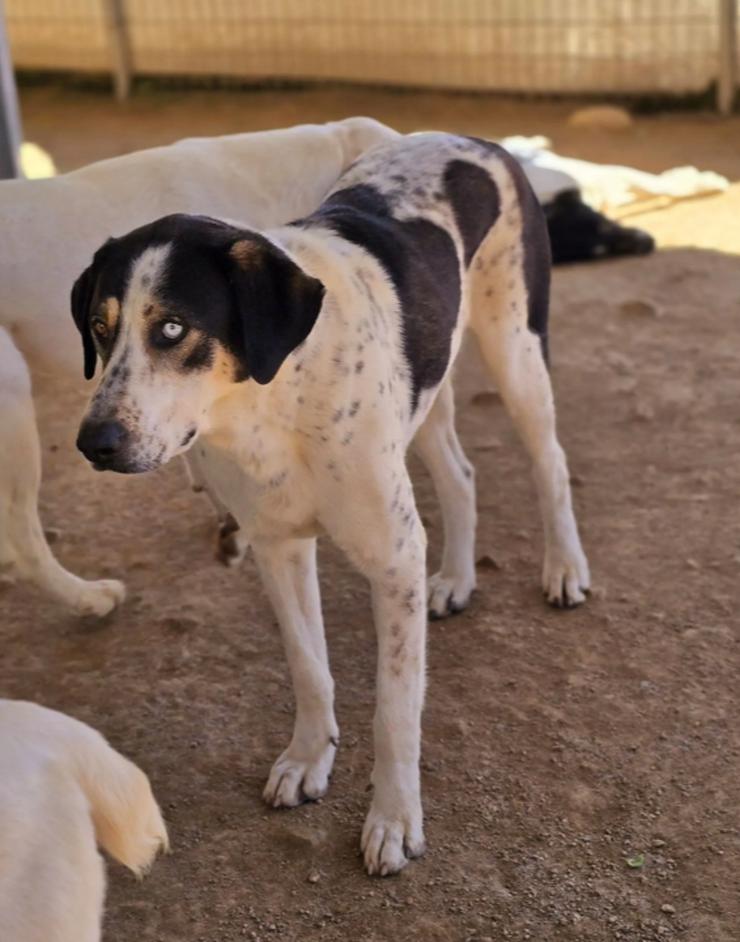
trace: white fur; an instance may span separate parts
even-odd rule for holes
[[[139,876],[147,871],[158,851],[168,847],[167,833],[145,773],[110,747],[103,737],[90,727],[63,714],[27,702],[0,700],[0,936],[8,942],[96,942],[100,941],[105,889],[105,868],[96,843]]]
[[[40,452],[26,359],[38,370],[69,377],[70,382],[80,382],[82,367],[79,339],[68,309],[72,283],[101,242],[166,213],[179,211],[219,216],[237,215],[258,227],[278,225],[313,211],[344,169],[364,150],[395,136],[395,132],[370,119],[354,118],[339,122],[217,138],[194,139],[105,161],[53,179],[0,182],[0,217],[3,222],[3,243],[0,255],[0,452],[0,565],[11,575],[30,580],[74,611],[103,616],[124,598],[124,586],[113,579],[87,583],[65,570],[55,559],[46,542],[37,509],[41,473]]]

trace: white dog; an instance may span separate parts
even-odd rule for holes
[[[105,615],[124,597],[123,585],[115,580],[84,581],[60,566],[47,544],[36,507],[41,473],[40,451],[26,357],[35,368],[76,379],[79,374],[79,348],[67,312],[68,292],[76,276],[102,240],[163,213],[178,211],[238,216],[259,227],[278,225],[314,210],[345,168],[369,146],[394,137],[396,133],[371,119],[356,118],[320,126],[308,125],[283,130],[188,141],[108,160],[50,180],[0,182],[0,217],[4,223],[0,256],[0,527],[0,570],[30,580],[75,612]]]
[[[0,935],[4,942],[99,942],[105,891],[105,870],[96,843],[139,876],[147,870],[159,850],[168,848],[167,832],[147,778],[139,768],[112,749],[97,731],[65,715],[27,702],[0,700]]]
[[[475,496],[473,473],[455,433],[451,372],[466,326],[472,330],[533,461],[545,532],[544,593],[554,606],[579,605],[590,583],[574,517],[566,459],[556,437],[553,399],[546,362],[550,253],[544,216],[520,166],[507,152],[488,141],[420,133],[371,150],[346,171],[320,209],[296,223],[261,233],[209,217],[168,216],[101,246],[71,294],[74,319],[82,335],[86,376],[92,377],[99,356],[105,368],[81,427],[77,445],[96,468],[129,473],[150,470],[193,448],[208,486],[231,512],[248,538],[282,629],[298,711],[292,742],[273,766],[264,795],[272,806],[293,806],[326,790],[338,742],[316,571],[316,535],[327,532],[370,581],[379,648],[373,799],[361,841],[369,873],[392,874],[424,846],[418,769],[427,613],[440,618],[465,608],[474,588]],[[434,478],[446,530],[442,569],[426,583],[426,541],[405,462],[411,440]]]

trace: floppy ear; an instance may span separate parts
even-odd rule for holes
[[[89,315],[95,284],[92,264],[77,279],[72,289],[71,296],[71,306],[73,319],[82,337],[84,360],[84,377],[88,380],[94,376],[96,363],[96,350],[93,340],[89,320]]]
[[[281,250],[262,237],[250,234],[232,244],[229,251],[230,265],[230,278],[244,359],[245,374],[263,385],[271,381],[288,355],[307,338],[318,316],[325,290],[321,282],[307,274]]]

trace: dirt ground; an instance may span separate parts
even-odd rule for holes
[[[59,532],[54,549],[66,563],[87,576],[124,576],[131,592],[123,609],[102,624],[75,620],[27,588],[9,588],[0,597],[1,690],[8,696],[37,700],[91,722],[148,771],[169,823],[174,848],[143,884],[111,864],[106,939],[127,942],[231,942],[239,940],[584,942],[736,942],[740,937],[740,617],[740,461],[740,343],[740,184],[728,192],[636,218],[662,245],[655,256],[558,270],[554,281],[552,348],[561,437],[569,456],[578,514],[596,585],[588,605],[569,614],[547,610],[538,589],[542,539],[528,463],[496,396],[472,357],[459,372],[459,421],[463,442],[478,471],[479,554],[491,557],[471,608],[456,619],[430,624],[428,697],[424,721],[423,772],[428,853],[396,878],[374,881],[364,876],[357,850],[370,766],[375,644],[365,583],[330,546],[322,550],[322,587],[342,738],[329,796],[292,812],[267,812],[259,795],[271,762],[290,736],[292,697],[277,631],[251,560],[235,573],[219,566],[212,555],[213,517],[205,500],[189,491],[180,465],[134,479],[92,473],[72,448],[85,390],[42,387],[39,400],[45,460],[44,522]],[[434,126],[487,135],[544,133],[571,154],[658,170],[688,162],[740,179],[740,122],[684,113],[642,118],[627,132],[599,132],[566,128],[567,105],[525,104],[488,98],[340,90],[251,93],[147,93],[122,108],[99,95],[34,87],[22,95],[27,136],[50,149],[61,168],[190,134],[211,134],[367,113],[405,129]],[[428,524],[432,562],[440,555],[441,523],[428,478],[415,466],[419,505]]]

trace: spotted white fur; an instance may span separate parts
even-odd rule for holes
[[[394,220],[427,219],[453,238],[462,288],[448,359],[437,383],[421,391],[414,409],[411,384],[413,365],[404,344],[404,313],[396,286],[377,256],[321,220],[272,230],[264,235],[327,289],[320,315],[306,340],[287,357],[271,383],[233,382],[216,368],[188,375],[160,365],[136,335],[149,296],[137,294],[138,273],[152,264],[152,247],[133,261],[133,278],[121,308],[126,327],[91,405],[90,416],[112,414],[128,423],[136,441],[131,458],[138,470],[160,464],[181,451],[190,427],[198,430],[194,446],[199,477],[234,516],[249,541],[280,624],[296,694],[296,720],[292,740],[273,766],[264,794],[269,805],[290,807],[326,791],[338,740],[316,572],[316,536],[326,532],[370,581],[378,644],[377,697],[372,801],[361,839],[368,873],[393,874],[424,849],[419,769],[421,711],[424,695],[427,610],[440,617],[465,607],[474,588],[475,501],[472,470],[456,437],[450,373],[466,326],[475,334],[511,415],[532,458],[545,529],[544,589],[551,602],[578,604],[590,581],[573,514],[565,457],[556,437],[552,391],[539,337],[529,329],[524,210],[511,166],[497,154],[463,139],[431,134],[412,136],[358,161],[339,182],[337,190],[369,183],[390,203]],[[439,193],[445,167],[456,158],[478,166],[495,182],[500,213],[466,265],[464,238],[456,208]],[[431,473],[442,505],[446,539],[441,571],[426,583],[426,542],[405,460],[412,442]],[[124,383],[107,382],[117,358],[127,360],[129,373]],[[165,303],[155,276],[148,291]]]

